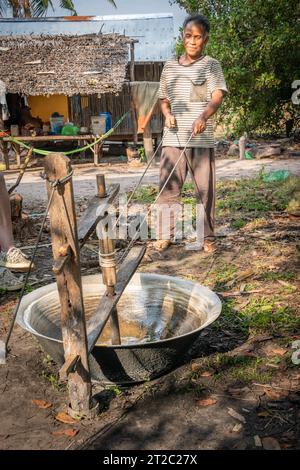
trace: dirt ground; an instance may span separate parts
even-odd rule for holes
[[[299,180],[292,178],[283,183],[266,184],[258,174],[263,162],[242,162],[249,166],[239,169],[240,162],[219,160],[218,165],[218,190],[217,219],[218,251],[214,254],[186,250],[184,243],[174,245],[163,255],[142,263],[140,271],[174,275],[201,283],[216,291],[222,300],[223,308],[220,319],[204,331],[183,358],[181,367],[162,378],[132,388],[104,387],[94,384],[93,392],[100,401],[101,413],[95,421],[63,423],[54,418],[64,408],[67,398],[66,385],[58,380],[57,367],[32,336],[16,325],[11,344],[11,352],[6,366],[0,366],[0,449],[272,449],[300,449],[300,368],[292,360],[294,342],[300,339],[299,282],[299,218],[285,210],[289,202],[299,190]],[[44,202],[40,189],[43,183],[31,184],[39,179],[35,173],[28,173],[20,189],[26,209],[33,217],[37,229],[40,223]],[[31,276],[28,291],[53,281],[49,233],[45,232],[36,262],[38,270]],[[76,170],[75,186],[78,213],[85,208],[95,170],[91,168]],[[0,291],[0,336],[4,338],[17,295]],[[96,273],[97,255],[90,249],[96,246],[96,240],[92,240],[82,254],[82,275]],[[293,174],[299,174],[299,162],[295,160],[268,161],[272,169],[289,168]],[[123,190],[133,185],[140,172],[129,168],[122,174]],[[142,188],[136,200],[149,204],[154,196],[153,186]],[[110,182],[118,179],[119,167],[106,169]],[[33,238],[22,242],[25,253],[32,254]],[[156,168],[151,171],[149,183],[157,182]],[[191,198],[191,189],[188,184],[183,192],[186,200]],[[10,174],[7,183],[14,181],[15,176]],[[43,400],[47,403],[33,403],[32,400]],[[240,179],[247,176],[253,179]]]
[[[74,168],[74,185],[76,202],[80,202],[85,198],[91,198],[95,193],[95,175],[98,173],[105,173],[107,184],[119,183],[121,187],[121,191],[128,191],[136,184],[144,170],[145,166],[134,161],[131,165],[118,163],[116,164],[102,164],[96,168],[90,165],[81,165]],[[262,167],[267,172],[280,169],[289,171],[294,175],[300,175],[300,159],[298,158],[279,158],[275,160],[269,159],[254,160],[220,159],[216,159],[216,172],[218,180],[232,180],[245,177],[253,177]],[[24,206],[26,210],[34,210],[38,212],[43,209],[47,199],[45,184],[40,175],[41,170],[27,171],[17,191],[24,197]],[[156,166],[150,168],[147,172],[143,181],[146,184],[157,184],[159,176],[159,168]],[[15,183],[18,173],[13,171],[6,174],[5,177],[8,185]]]

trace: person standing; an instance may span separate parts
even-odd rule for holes
[[[157,202],[158,206],[180,204],[181,190],[189,170],[191,174],[197,203],[204,205],[204,239],[203,250],[208,251],[214,251],[215,172],[214,151],[214,138],[212,117],[220,107],[227,92],[227,88],[222,69],[220,63],[215,59],[203,53],[209,38],[210,26],[206,18],[198,14],[187,17],[183,26],[183,43],[185,52],[181,57],[167,61],[161,74],[159,93],[162,112],[165,118],[165,125],[162,154],[160,165],[160,190],[162,189],[183,150],[187,146],[184,156],[179,162]],[[160,227],[158,239],[154,245],[157,250],[162,251],[168,248],[175,233],[175,217],[167,224],[168,230]]]

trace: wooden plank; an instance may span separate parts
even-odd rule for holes
[[[103,330],[113,310],[115,309],[120,298],[131,278],[137,269],[144,255],[146,248],[145,246],[134,246],[131,250],[120,267],[117,274],[117,282],[115,288],[115,294],[113,297],[105,296],[102,297],[97,307],[95,312],[87,324],[88,346],[88,351],[91,352]]]
[[[80,356],[75,370],[68,374],[68,386],[71,410],[82,416],[88,416],[92,407],[91,384],[87,350],[87,339],[80,269],[79,248],[78,243],[72,177],[63,185],[59,185],[54,193],[52,203],[49,211],[53,254],[54,261],[59,260],[65,252],[67,246],[70,253],[69,259],[64,264],[61,271],[56,277],[57,285],[61,308],[61,325],[65,357],[67,361],[72,357]],[[50,181],[65,178],[71,171],[70,160],[62,154],[54,153],[48,155],[45,159],[45,172]],[[52,192],[52,187],[47,180],[48,198]]]
[[[108,210],[109,206],[114,200],[118,194],[120,189],[120,184],[113,184],[107,187],[107,197],[102,198],[95,196],[91,199],[87,208],[80,218],[78,222],[78,238],[81,242],[80,246],[82,247],[86,241],[96,228],[96,227],[99,222],[105,215]]]

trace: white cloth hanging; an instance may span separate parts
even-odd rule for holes
[[[2,120],[4,121],[8,120],[10,115],[9,112],[6,99],[6,87],[5,83],[1,80],[0,81],[0,102],[2,110]]]

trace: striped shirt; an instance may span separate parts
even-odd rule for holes
[[[176,120],[176,127],[169,130],[165,128],[163,132],[167,132],[163,140],[163,146],[182,147],[184,148],[192,132],[192,124],[201,114],[211,99],[212,92],[218,89],[228,92],[220,63],[209,56],[203,56],[192,64],[184,65],[179,64],[178,59],[173,59],[166,62],[161,75],[159,91],[159,99],[166,99],[170,102],[171,110]],[[213,121],[210,117],[207,122],[206,130],[192,138],[187,147],[192,147],[213,148],[215,144],[213,132]]]

